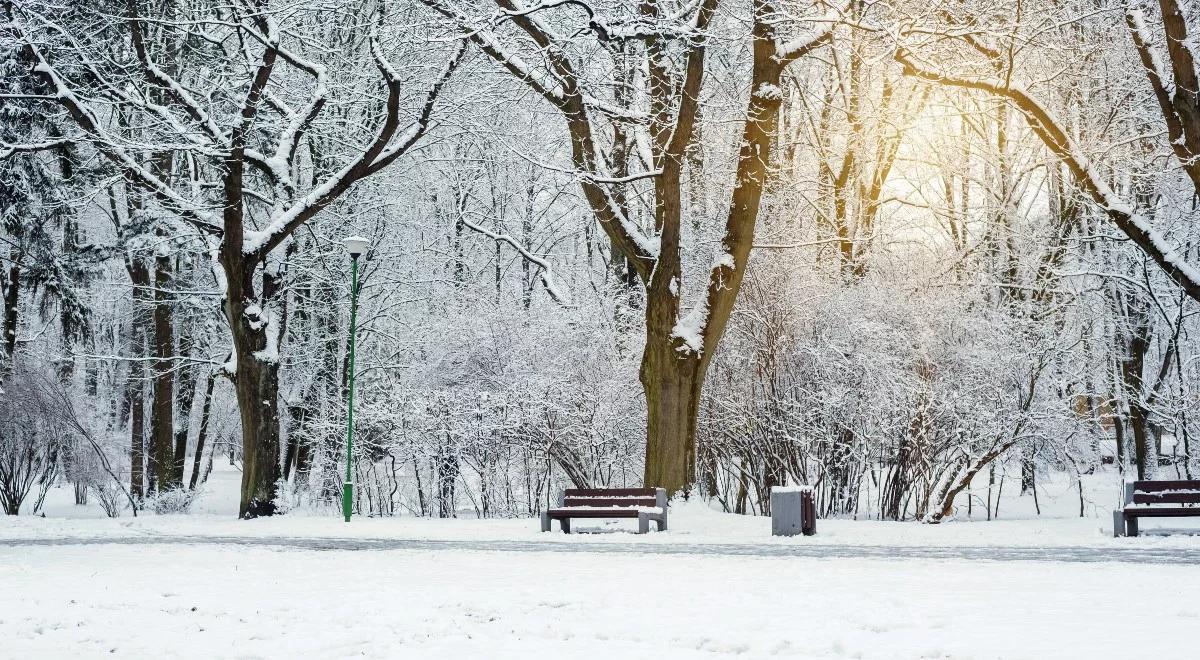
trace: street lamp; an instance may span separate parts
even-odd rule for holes
[[[356,319],[358,287],[357,281],[358,259],[369,247],[368,239],[357,236],[344,238],[343,243],[351,258],[352,264],[350,331],[348,346],[349,357],[348,368],[348,401],[347,424],[346,474],[343,490],[343,512],[345,522],[350,522],[353,501],[352,462],[352,444],[354,425],[353,419],[354,409],[355,353]]]

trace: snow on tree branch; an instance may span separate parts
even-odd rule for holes
[[[569,294],[564,290],[560,288],[554,276],[551,264],[545,259],[529,251],[518,241],[507,234],[496,233],[470,221],[461,213],[458,220],[466,227],[497,242],[504,242],[514,249],[526,260],[538,266],[540,279],[547,292],[553,301],[564,307],[573,307]]]
[[[405,153],[425,134],[429,127],[433,109],[441,91],[457,67],[465,51],[464,43],[460,42],[451,58],[426,96],[418,120],[396,138],[396,133],[399,127],[399,97],[404,83],[382,52],[376,39],[372,39],[371,51],[389,91],[386,107],[386,116],[373,141],[356,159],[342,168],[299,200],[275,216],[264,230],[257,232],[246,232],[242,253],[260,258],[280,244],[298,227],[330,204],[359,180],[378,171]]]
[[[1200,272],[1188,262],[1177,248],[1169,243],[1147,218],[1137,212],[1135,208],[1120,198],[1093,168],[1088,158],[1046,109],[1032,97],[1017,87],[999,85],[983,79],[957,77],[922,66],[902,47],[895,52],[895,58],[904,68],[904,74],[945,86],[981,91],[1008,100],[1022,113],[1030,127],[1050,150],[1068,166],[1081,186],[1122,232],[1130,239],[1194,300],[1200,303]]]

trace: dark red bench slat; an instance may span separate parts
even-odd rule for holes
[[[633,498],[629,497],[623,498],[583,497],[564,497],[563,507],[583,506],[598,507],[653,507],[657,506],[656,498]]]
[[[597,510],[561,509],[548,509],[548,516],[553,519],[572,518],[637,518],[639,513],[638,509],[632,508],[615,508],[608,510]]]
[[[565,497],[655,497],[657,491],[652,488],[614,488],[612,489],[567,489],[563,492]]]
[[[1174,492],[1161,492],[1147,493],[1134,491],[1133,500],[1134,504],[1200,504],[1200,491]]]
[[[1125,515],[1131,517],[1195,517],[1200,516],[1200,507],[1157,507],[1149,508],[1128,507],[1123,510]]]
[[[1134,488],[1135,492],[1142,492],[1146,493],[1181,490],[1186,491],[1200,491],[1200,480],[1169,480],[1165,481],[1134,481]]]

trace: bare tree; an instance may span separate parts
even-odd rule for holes
[[[674,8],[659,2],[643,3],[633,15],[604,16],[588,3],[525,6],[512,0],[496,0],[494,16],[472,16],[441,0],[424,2],[455,23],[485,53],[559,112],[570,138],[570,159],[590,210],[610,240],[615,255],[631,265],[646,289],[645,325],[646,337],[640,376],[648,411],[644,483],[680,491],[694,480],[697,412],[706,371],[722,336],[746,270],[764,188],[770,168],[782,94],[779,84],[786,66],[830,41],[830,19],[803,37],[784,40],[774,2],[753,2],[751,21],[752,62],[744,127],[724,230],[699,300],[689,312],[682,311],[684,228],[684,171],[701,103],[708,35],[718,3],[714,0]],[[589,57],[626,57],[625,43],[633,43],[649,74],[641,91],[649,112],[638,114],[609,101],[589,84],[594,69]],[[612,189],[614,185],[650,179],[653,227],[641,228]],[[622,125],[621,134],[636,132],[647,153],[640,172],[627,174],[628,163],[618,154],[619,173],[600,155],[613,152],[612,124]],[[542,65],[531,65],[519,51],[519,38],[531,42]],[[560,16],[565,11],[585,14],[584,23]],[[507,25],[515,26],[516,37],[500,32]]]
[[[268,3],[198,6],[185,19],[169,23],[175,29],[189,32],[186,42],[200,43],[206,69],[182,69],[183,81],[158,64],[167,54],[149,50],[145,30],[160,23],[143,16],[138,1],[129,1],[122,19],[108,23],[133,45],[136,67],[101,71],[90,48],[107,48],[108,43],[84,44],[37,7],[24,5],[13,7],[13,27],[33,65],[32,73],[52,91],[50,98],[65,109],[87,141],[134,185],[214,245],[215,270],[224,294],[223,308],[232,338],[234,360],[227,368],[235,384],[241,417],[244,460],[240,517],[273,514],[276,483],[280,479],[279,343],[284,327],[280,306],[292,234],[362,180],[380,171],[410,150],[430,128],[434,105],[464,51],[458,47],[407,120],[404,108],[409,82],[388,59],[382,41],[374,32],[358,47],[368,51],[387,94],[383,100],[366,97],[364,125],[336,166],[320,172],[311,168],[310,131],[338,130],[319,121],[335,90],[351,91],[331,80],[328,64],[305,54],[306,43],[292,35]],[[214,176],[215,184],[178,191],[126,142],[98,103],[114,103],[155,121],[161,136],[150,151],[177,150],[183,153],[175,162]],[[285,14],[292,20],[314,20],[316,9],[290,8]],[[129,92],[126,80],[155,93]]]

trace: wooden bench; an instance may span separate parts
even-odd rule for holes
[[[570,520],[579,518],[600,519],[638,518],[639,533],[648,533],[650,520],[656,521],[658,531],[665,531],[667,527],[667,512],[668,506],[666,492],[664,488],[617,488],[613,489],[566,489],[561,506],[541,513],[541,532],[551,531],[551,520],[558,520],[563,533],[570,533]]]
[[[1144,517],[1200,517],[1200,496],[1200,480],[1175,480],[1173,481],[1136,481],[1125,484],[1125,490],[1123,508],[1114,511],[1114,536],[1138,536],[1138,519]]]

